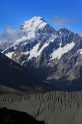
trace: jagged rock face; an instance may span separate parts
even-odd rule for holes
[[[77,34],[68,30],[65,28],[61,29],[58,31],[54,30],[50,25],[45,22],[43,18],[39,17],[35,17],[30,20],[25,22],[24,23],[20,28],[23,32],[24,34],[22,38],[15,41],[14,44],[7,49],[3,51],[4,54],[11,58],[15,61],[23,66],[24,66],[37,75],[52,82],[54,84],[59,87],[60,85],[64,87],[66,86],[70,86],[74,87],[78,86],[80,89],[81,84],[82,70],[82,47],[82,37],[81,37]],[[77,80],[78,78],[79,82],[79,87],[77,82]],[[75,85],[74,83],[75,81]]]
[[[26,112],[32,116],[39,121],[43,121],[42,120],[47,124],[80,124],[82,121],[82,92],[60,92],[56,91],[58,92],[48,92],[45,94],[29,94],[21,96],[16,96],[11,94],[9,95],[4,95],[0,96],[0,107],[8,107],[6,108],[11,109],[19,111]]]

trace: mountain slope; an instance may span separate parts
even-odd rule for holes
[[[59,31],[54,30],[42,17],[34,17],[30,20],[26,21],[21,25],[20,29],[21,29],[23,33],[23,37],[17,40],[8,48],[3,51],[3,53],[7,56],[11,58],[16,62],[25,67],[35,74],[42,78],[46,79],[58,87],[69,87],[69,86],[77,90],[81,88],[82,76],[82,36],[81,38],[78,34],[68,30],[69,29],[64,28],[59,30]],[[79,85],[78,83],[79,81]]]
[[[0,85],[2,86],[6,86],[6,87],[2,88],[5,90],[2,91],[6,92],[4,91],[8,89],[6,88],[7,87],[14,88],[14,89],[19,90],[23,92],[24,91],[26,93],[40,92],[44,92],[49,91],[57,89],[54,87],[48,82],[39,78],[31,73],[23,67],[22,67],[18,64],[16,63],[12,60],[7,57],[1,53],[0,54]],[[1,87],[0,90],[1,88],[0,92],[2,89]],[[11,88],[10,90],[12,90]]]

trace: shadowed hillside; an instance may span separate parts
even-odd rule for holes
[[[14,88],[9,90],[12,94],[12,90],[15,90],[13,89],[23,91],[26,93],[41,92],[43,93],[47,91],[56,90],[56,88],[48,82],[46,81],[44,81],[38,77],[29,72],[28,70],[16,63],[12,60],[7,57],[1,53],[0,54],[0,87],[1,87],[0,89],[1,93],[9,93],[8,92],[8,87],[12,88]],[[7,87],[2,87],[5,86]],[[6,91],[7,89],[7,92]]]

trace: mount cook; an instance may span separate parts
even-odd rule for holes
[[[18,39],[15,41],[8,47],[3,51],[1,52],[16,62],[28,69],[35,74],[49,81],[58,87],[69,90],[82,90],[82,47],[82,37],[80,36],[76,33],[72,32],[65,28],[63,28],[58,31],[57,31],[52,27],[41,17],[36,17],[36,16],[29,20],[24,22],[20,27],[21,30],[23,34],[22,38]]]

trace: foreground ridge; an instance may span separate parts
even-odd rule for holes
[[[82,120],[81,113],[82,115],[82,92],[68,92],[56,91],[54,92],[50,92],[43,94],[29,94],[20,96],[12,95],[7,95],[7,94],[0,96],[0,107],[7,107],[8,109],[12,109],[14,110],[26,112],[32,116],[36,119],[40,121],[42,120],[49,124],[54,124],[55,121],[55,124],[79,124]]]
[[[14,110],[10,109],[9,111],[7,108],[4,107],[0,109],[0,123],[2,124],[6,124],[4,123],[9,124],[18,124],[16,123],[23,124],[28,124],[26,123],[33,124],[45,124],[45,122],[43,121],[38,121],[36,120],[30,115],[25,112],[21,112]]]

